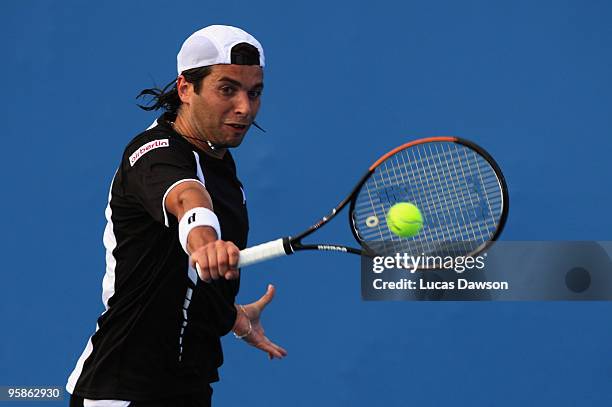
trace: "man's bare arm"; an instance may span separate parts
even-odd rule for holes
[[[187,238],[187,248],[192,260],[199,265],[201,280],[208,281],[219,278],[232,279],[238,278],[238,271],[237,267],[239,255],[239,249],[231,242],[219,240],[215,229],[210,226],[199,226],[192,229]],[[185,181],[173,187],[166,197],[165,203],[166,209],[180,221],[189,210],[200,207],[213,211],[212,199],[202,184],[196,181]]]

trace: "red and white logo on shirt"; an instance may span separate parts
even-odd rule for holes
[[[164,147],[168,147],[169,143],[168,139],[159,139],[147,143],[138,148],[129,158],[130,164],[132,166],[144,155],[150,151],[154,149]]]

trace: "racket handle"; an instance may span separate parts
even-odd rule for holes
[[[293,250],[289,238],[285,237],[276,240],[250,247],[240,251],[238,267],[244,267],[285,255],[293,254]],[[201,275],[200,265],[196,263],[195,265],[198,275]]]
[[[250,247],[240,251],[238,267],[244,267],[285,255],[293,254],[293,252],[288,238],[284,237],[276,240]]]

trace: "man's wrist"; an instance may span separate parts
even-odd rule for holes
[[[201,247],[207,244],[218,240],[215,230],[210,226],[202,226],[194,228],[190,233],[187,243],[187,249],[189,254],[191,254]]]
[[[236,305],[237,312],[237,316],[235,325],[233,331],[234,336],[238,339],[243,339],[247,337],[251,334],[252,330],[252,324],[248,315],[242,305]],[[249,327],[239,327],[242,325],[240,321],[245,319]]]
[[[211,228],[215,231],[216,239],[221,239],[221,234],[220,225],[217,217],[213,211],[204,207],[194,207],[185,212],[181,218],[178,225],[179,239],[181,246],[188,255],[190,254],[188,247],[188,239],[190,232],[194,229],[202,226],[206,226]]]

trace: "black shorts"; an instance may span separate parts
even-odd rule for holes
[[[129,407],[211,407],[212,389],[209,385],[209,388],[202,392],[188,395],[150,401],[134,401],[130,402]],[[72,395],[70,399],[70,407],[85,407],[84,398],[78,396]]]

